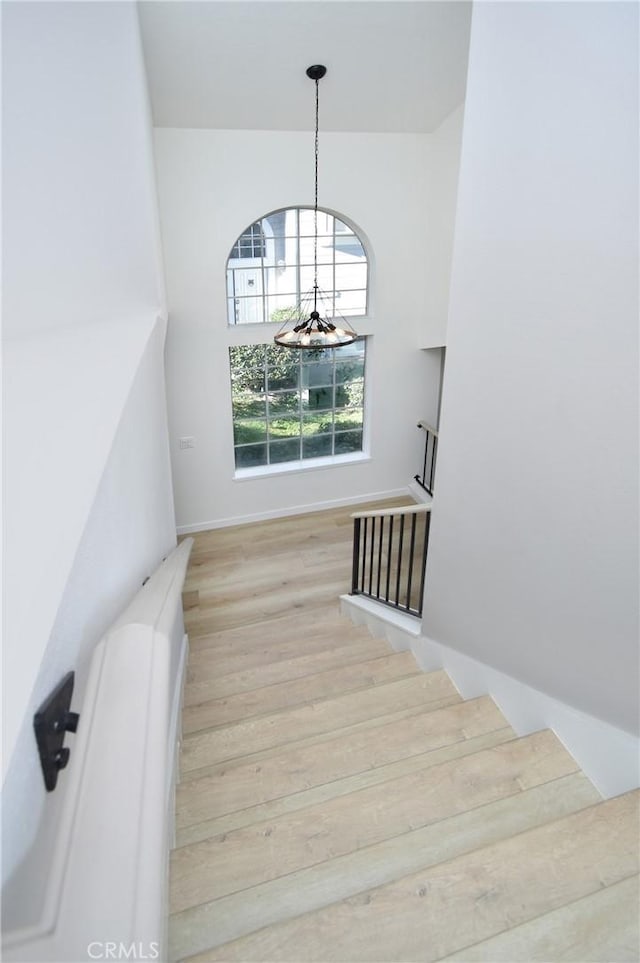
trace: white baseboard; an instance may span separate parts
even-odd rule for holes
[[[357,624],[366,624],[373,635],[388,639],[395,651],[411,650],[419,667],[426,671],[445,669],[464,700],[490,694],[518,736],[547,728],[551,728],[604,798],[610,798],[640,786],[640,741],[636,736],[570,706],[485,664],[422,635],[419,620],[400,615],[372,601],[356,596],[341,596],[341,610]]]
[[[179,535],[211,530],[290,516],[315,512],[352,505],[356,506],[360,504],[405,496],[409,497],[408,488],[403,488],[357,496],[299,505],[246,515],[203,521],[187,525],[178,526],[176,531]]]
[[[412,649],[412,640],[420,636],[421,626],[421,620],[417,618],[391,608],[385,609],[382,621],[379,610],[384,606],[363,596],[344,595],[340,597],[341,612],[352,620],[354,624],[366,626],[373,636],[386,638],[395,651],[406,651]]]

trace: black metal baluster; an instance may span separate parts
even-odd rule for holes
[[[392,552],[393,526],[394,518],[391,514],[389,521],[388,549],[387,556],[387,567],[386,590],[385,600],[388,604],[389,600],[390,580],[391,574]]]
[[[359,564],[360,548],[361,518],[355,518],[354,521],[353,547],[352,568],[352,581],[351,594],[358,594]]]
[[[396,594],[395,603],[396,607],[399,607],[401,574],[402,566],[402,555],[404,535],[404,515],[400,515],[400,529],[399,538],[398,561],[398,568],[396,582]]]
[[[428,490],[429,494],[433,495],[433,484],[435,468],[436,456],[437,438],[434,434],[432,444],[431,466],[430,471],[429,485]]]
[[[374,555],[375,541],[376,519],[374,516],[371,520],[372,524],[369,566],[369,596],[372,597]]]
[[[406,610],[410,612],[411,606],[411,592],[413,572],[415,549],[416,513],[412,513],[409,559],[407,583]]]
[[[369,519],[365,517],[364,522],[364,532],[362,554],[361,584],[361,592],[365,593],[366,566],[368,526]]]
[[[381,574],[382,555],[384,531],[384,515],[380,519],[380,530],[378,538],[379,539],[378,554],[377,588],[376,596],[379,600],[380,596]]]
[[[418,427],[425,431],[425,445],[422,476],[415,474],[414,479],[428,494],[433,495],[433,486],[436,460],[437,444],[437,433],[430,430],[431,429],[422,423],[418,423]],[[431,440],[431,450],[429,446]]]
[[[428,454],[429,440],[429,433],[427,429],[426,434],[426,440],[425,447],[423,468],[422,477],[422,481],[423,487],[426,481],[427,469]]]

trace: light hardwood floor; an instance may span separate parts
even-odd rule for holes
[[[177,845],[171,857],[171,959],[190,961],[343,961],[593,961],[620,963],[639,960],[638,793],[604,802],[551,731],[518,738],[489,697],[463,701],[444,672],[421,673],[409,653],[398,653],[339,615],[338,596],[349,589],[351,560],[351,508],[197,534],[183,595],[190,654],[185,694],[181,772],[176,805]]]

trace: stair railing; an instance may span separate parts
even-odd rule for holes
[[[416,426],[425,432],[425,442],[422,475],[417,474],[413,477],[429,495],[433,496],[433,487],[437,453],[438,441],[438,430],[434,428],[425,421],[419,421]]]
[[[431,504],[419,504],[402,507],[354,513],[353,557],[351,594],[364,596],[413,616],[422,616],[422,611],[431,514]]]

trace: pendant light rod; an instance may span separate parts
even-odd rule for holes
[[[310,66],[306,71],[307,76],[315,82],[315,137],[314,146],[315,170],[314,217],[314,313],[317,313],[318,275],[317,255],[318,233],[318,169],[319,147],[319,80],[325,76],[326,72],[326,66],[317,64]]]

